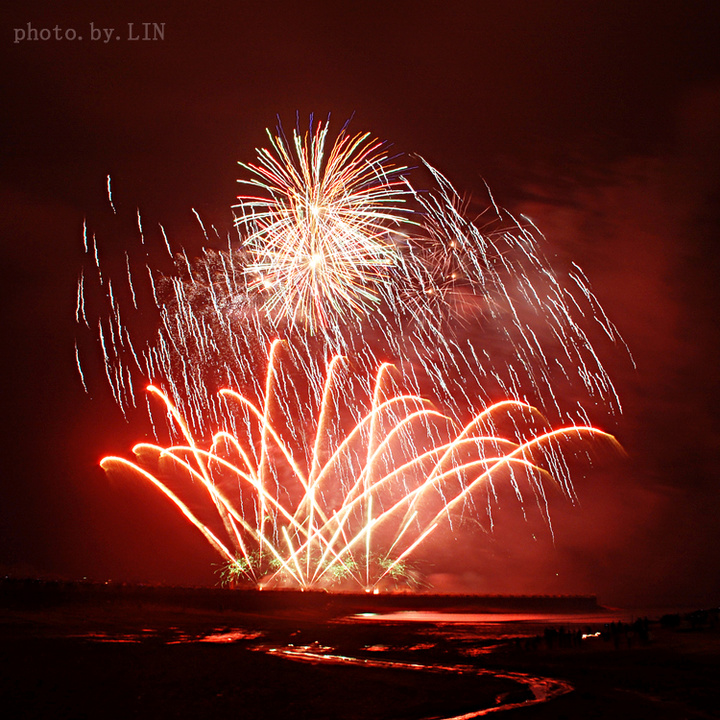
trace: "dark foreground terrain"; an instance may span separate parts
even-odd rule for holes
[[[720,718],[720,631],[712,613],[691,621],[650,623],[648,633],[602,623],[584,629],[603,631],[603,636],[580,639],[580,633],[542,633],[536,638],[478,639],[471,624],[449,627],[434,621],[407,623],[393,620],[353,621],[308,611],[276,610],[270,613],[181,607],[125,600],[117,602],[0,608],[0,713],[11,718],[307,718],[388,719],[449,718],[503,705],[521,703],[533,698],[526,684],[506,675],[515,672],[567,681],[574,690],[546,702],[502,711],[503,718],[613,718]],[[379,666],[302,662],[272,653],[276,650],[305,651],[381,662]],[[420,665],[413,669],[392,666],[392,662]],[[455,668],[453,673],[427,669],[439,666]]]

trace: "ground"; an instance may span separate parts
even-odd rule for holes
[[[440,642],[427,643],[432,623],[343,622],[313,613],[282,612],[270,615],[192,609],[123,602],[28,609],[20,607],[0,609],[0,644],[4,660],[0,691],[7,718],[103,717],[172,718],[208,717],[390,719],[451,718],[498,704],[521,702],[531,697],[524,686],[495,675],[475,675],[468,666],[504,672],[517,672],[569,681],[574,691],[541,704],[504,711],[507,718],[627,718],[659,720],[720,717],[720,691],[717,685],[717,669],[720,665],[720,630],[707,623],[698,629],[663,627],[654,622],[648,641],[634,634],[549,645],[546,639],[523,640],[489,653],[466,654],[473,642],[461,632]],[[406,669],[302,663],[252,648],[286,648],[290,645],[318,650],[331,646],[336,654],[443,666],[463,664],[465,672],[441,673]],[[243,636],[235,642],[197,642],[212,633],[230,633],[242,627]]]

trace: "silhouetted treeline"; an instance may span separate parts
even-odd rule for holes
[[[7,578],[0,581],[0,606],[22,608],[45,608],[74,603],[103,604],[127,602],[219,611],[231,610],[241,612],[284,610],[311,611],[339,615],[367,612],[411,610],[439,610],[474,613],[511,612],[557,613],[564,612],[596,612],[600,610],[595,596],[529,596],[475,595],[446,595],[426,593],[330,593],[318,590],[305,591],[289,590],[253,590],[218,588],[192,588],[104,583],[49,581]]]

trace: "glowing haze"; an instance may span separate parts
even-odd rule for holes
[[[467,218],[457,192],[441,174],[420,159],[413,170],[368,134],[340,133],[331,144],[326,123],[304,132],[269,134],[270,148],[258,150],[257,162],[242,165],[253,194],[241,195],[235,208],[235,236],[203,229],[207,242],[202,257],[191,260],[184,251],[174,254],[176,271],[168,275],[126,253],[119,279],[103,268],[96,238],[86,228],[85,247],[90,261],[78,281],[77,318],[100,343],[104,373],[117,403],[126,411],[149,395],[148,411],[158,442],[135,445],[136,462],[109,456],[101,462],[106,471],[138,476],[161,490],[225,560],[225,578],[266,586],[383,588],[423,583],[413,563],[418,552],[468,516],[491,531],[499,485],[508,486],[525,514],[535,512],[551,528],[549,487],[573,498],[567,450],[587,452],[593,439],[618,447],[612,437],[592,426],[587,408],[618,412],[620,401],[589,337],[588,322],[600,328],[608,343],[621,341],[577,266],[561,276],[543,254],[544,240],[530,222],[501,212],[494,204],[475,222]],[[154,334],[143,340],[132,328],[151,309],[158,319]],[[91,321],[89,294],[107,309]],[[80,344],[75,350],[83,384],[87,381]],[[139,211],[137,221],[144,252],[149,245]],[[157,246],[174,253],[162,227]],[[115,213],[109,177],[108,198]]]

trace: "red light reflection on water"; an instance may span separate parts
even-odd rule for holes
[[[572,691],[574,687],[565,681],[551,678],[533,676],[525,673],[511,672],[501,672],[462,665],[446,666],[434,664],[412,663],[354,657],[314,651],[311,646],[265,648],[265,652],[301,662],[316,664],[332,664],[409,670],[438,673],[462,674],[471,673],[481,676],[485,675],[510,680],[525,686],[532,693],[532,699],[524,701],[497,705],[458,716],[449,717],[443,720],[469,720],[495,712],[542,703]]]
[[[253,640],[262,636],[262,632],[250,632],[236,629],[234,630],[211,634],[203,637],[197,638],[196,642],[217,643],[230,643],[242,640]]]
[[[361,613],[347,618],[352,621],[387,622],[406,622],[452,624],[483,625],[506,625],[510,623],[523,623],[545,625],[569,625],[588,624],[595,625],[599,623],[623,621],[629,621],[631,614],[625,611],[608,613],[576,614],[541,613],[472,613],[432,611],[416,611],[399,611],[387,613]]]

